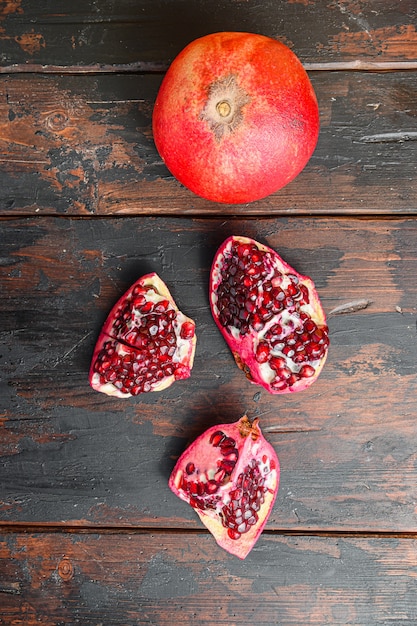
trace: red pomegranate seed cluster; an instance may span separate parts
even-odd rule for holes
[[[95,370],[100,376],[101,384],[110,383],[122,392],[134,395],[150,391],[155,384],[167,377],[174,375],[175,379],[188,378],[189,368],[174,360],[177,348],[178,339],[175,324],[177,313],[166,298],[154,301],[147,298],[156,292],[151,288],[138,286],[132,293],[131,298],[127,299],[114,318],[112,326],[109,332],[110,336],[99,353],[95,365]],[[195,328],[193,323],[185,321],[179,330],[180,337],[185,340],[194,336]]]
[[[237,331],[242,337],[251,334],[258,340],[255,350],[255,360],[260,364],[267,363],[273,371],[272,375],[271,387],[278,390],[293,386],[299,380],[313,377],[315,373],[314,362],[320,360],[326,352],[329,342],[327,325],[318,326],[308,314],[309,296],[308,288],[293,274],[284,274],[277,267],[271,254],[267,251],[260,250],[255,244],[234,242],[225,253],[220,273],[221,278],[217,287],[217,306],[219,322],[229,334]]]
[[[238,477],[236,482],[236,486],[234,490],[230,492],[230,502],[222,507],[222,524],[228,529],[228,534],[231,539],[239,539],[242,534],[249,531],[251,527],[258,522],[258,512],[265,499],[265,495],[268,490],[265,484],[265,476],[260,472],[260,460],[252,459],[252,461]]]
[[[182,479],[181,488],[191,496],[190,503],[194,508],[206,509],[207,508],[215,508],[219,498],[209,498],[205,497],[215,495],[221,485],[228,481],[239,457],[239,452],[236,446],[236,441],[231,437],[227,437],[220,429],[211,435],[209,442],[212,446],[219,449],[220,457],[217,461],[213,479],[208,478],[205,474],[201,475],[198,471],[194,463],[187,464],[185,471],[188,477],[197,472],[196,478],[190,479],[184,475]]]

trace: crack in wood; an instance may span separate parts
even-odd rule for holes
[[[166,73],[170,63],[137,61],[123,64],[97,64],[75,65],[41,64],[31,63],[13,64],[0,67],[0,74],[32,73],[37,74],[71,74],[75,75],[96,74],[147,73]],[[356,60],[354,61],[316,62],[304,62],[303,66],[308,71],[400,71],[417,69],[417,61],[379,61]]]
[[[397,142],[402,143],[408,141],[417,141],[417,132],[413,131],[400,131],[398,132],[379,133],[372,135],[366,135],[357,140],[362,143],[395,143]]]

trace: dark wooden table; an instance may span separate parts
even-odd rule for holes
[[[225,625],[232,626],[377,625],[414,626],[417,622],[417,222],[417,6],[415,0],[288,0],[283,2],[160,0],[0,0],[0,385],[0,625]],[[171,177],[156,152],[151,134],[151,113],[159,84],[171,60],[191,39],[218,30],[256,31],[284,41],[298,54],[310,75],[318,97],[321,117],[320,141],[310,163],[294,182],[265,200],[244,206],[222,206],[195,197]],[[271,245],[301,272],[313,276],[329,319],[331,348],[322,376],[309,390],[289,396],[271,396],[251,385],[237,368],[209,313],[207,287],[210,263],[217,246],[230,234],[249,235]],[[208,426],[242,416],[258,416],[282,463],[281,490],[263,536],[243,563],[220,549],[189,507],[171,493],[166,482],[179,453]],[[161,392],[126,401],[98,394],[88,386],[88,369],[97,334],[112,304],[138,276],[152,270],[164,277],[180,307],[197,322],[199,340],[192,377]],[[369,300],[367,308],[337,315],[331,310],[359,299]]]

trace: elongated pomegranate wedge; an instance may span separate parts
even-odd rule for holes
[[[188,378],[193,364],[196,342],[195,323],[178,309],[165,283],[154,273],[150,273],[137,280],[114,306],[104,324],[94,350],[89,377],[90,384],[96,390],[109,395],[123,398],[137,395],[144,392],[159,391],[168,387],[176,380]]]
[[[317,292],[311,279],[298,273],[272,249],[250,238],[231,236],[220,246],[213,261],[210,278],[210,303],[213,316],[233,354],[237,363],[252,383],[259,384],[273,394],[301,391],[311,385],[317,378],[326,360],[329,342],[326,320]]]
[[[235,423],[217,425],[207,430],[191,444],[178,460],[169,479],[169,486],[174,493],[193,507],[203,523],[213,535],[218,544],[228,552],[242,559],[246,557],[257,541],[267,521],[278,492],[280,468],[277,456],[273,448],[263,437],[257,418],[251,423],[246,415]]]

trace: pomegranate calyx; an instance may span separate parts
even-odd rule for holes
[[[235,75],[231,74],[212,83],[209,87],[207,101],[200,117],[206,121],[218,144],[224,138],[233,133],[241,123],[243,119],[243,107],[250,102],[250,99],[244,90],[239,86]]]
[[[251,422],[247,416],[248,415],[244,415],[239,421],[239,431],[242,437],[246,437],[250,435],[255,442],[257,440],[261,433],[259,426],[259,418],[256,418]]]

